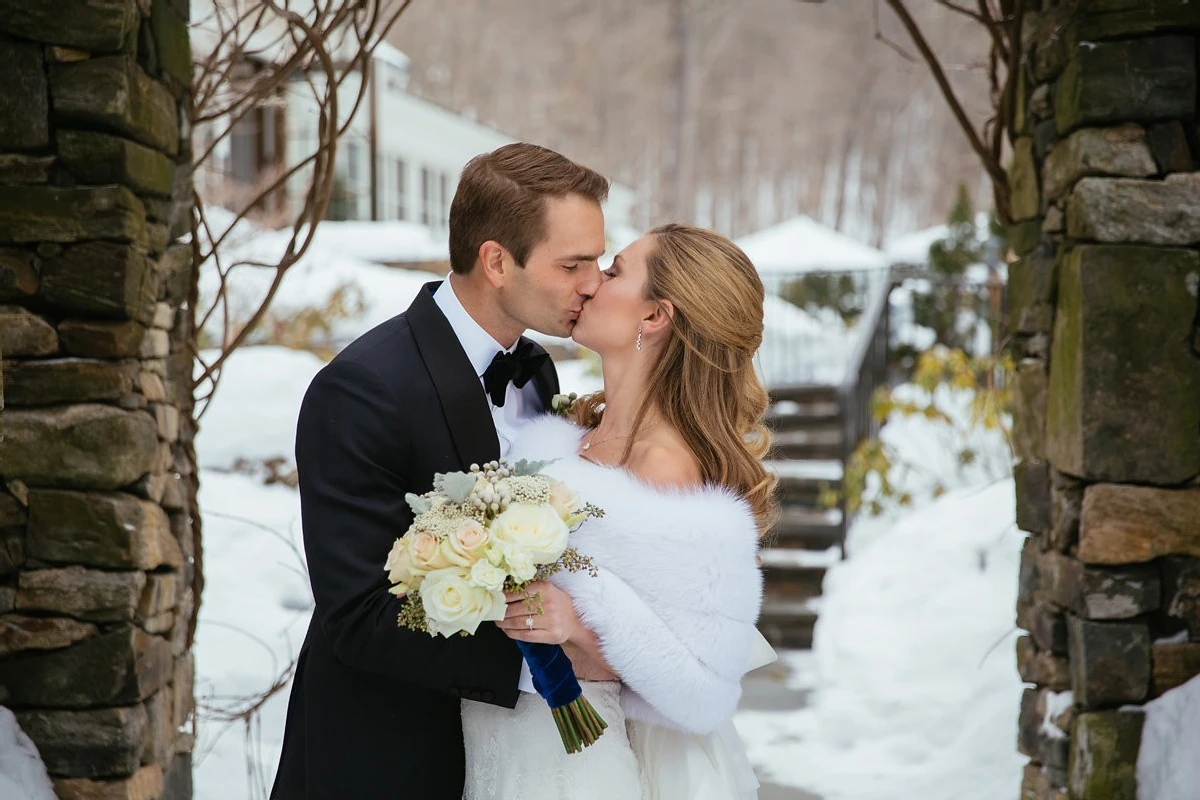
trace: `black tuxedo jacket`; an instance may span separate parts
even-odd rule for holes
[[[300,653],[289,702],[281,760],[271,795],[274,800],[348,800],[385,797],[460,800],[464,778],[464,756],[459,701],[463,698],[515,707],[521,655],[514,643],[488,622],[472,637],[437,637],[396,627],[400,601],[388,593],[384,562],[394,540],[405,532],[413,517],[403,495],[431,490],[434,473],[461,470],[499,457],[499,444],[484,390],[453,330],[431,296],[438,283],[427,284],[407,311],[361,336],[320,371],[308,389],[299,415],[296,448],[305,550],[316,607]],[[549,362],[533,380],[545,408],[558,388],[554,366]]]

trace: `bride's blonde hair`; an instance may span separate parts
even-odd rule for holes
[[[649,231],[655,245],[647,257],[647,299],[669,301],[674,307],[668,339],[650,373],[647,392],[633,421],[635,434],[650,410],[655,409],[679,432],[698,461],[704,482],[731,488],[747,501],[763,534],[775,516],[775,478],[760,463],[769,446],[769,435],[762,421],[769,399],[753,368],[752,359],[762,341],[764,289],[758,273],[744,252],[729,240],[709,230],[670,223]],[[599,424],[604,398],[601,392],[580,399],[571,410],[576,421],[589,428]],[[634,436],[629,437],[621,462],[629,458]]]

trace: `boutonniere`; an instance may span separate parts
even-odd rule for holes
[[[556,394],[552,397],[550,405],[552,413],[562,417],[567,417],[578,397],[577,393],[573,392],[567,394],[562,393]]]

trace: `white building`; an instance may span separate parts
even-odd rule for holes
[[[383,42],[376,48],[370,70],[373,77],[360,107],[337,145],[335,191],[325,218],[336,220],[404,221],[428,228],[435,239],[445,241],[449,208],[462,169],[472,157],[516,140],[479,122],[408,93],[409,58],[395,48]],[[240,121],[230,137],[217,145],[212,165],[197,176],[197,184],[210,202],[238,206],[239,191],[249,197],[253,186],[310,156],[317,148],[319,111],[310,79],[320,88],[323,75],[297,73],[283,88],[277,102],[260,107]],[[613,183],[605,210],[611,250],[628,242],[634,194],[630,188]],[[272,207],[289,207],[302,199],[308,188],[311,170],[301,170],[288,181],[285,193],[273,199]],[[359,93],[362,76],[356,72],[348,75],[339,90],[339,117],[346,119]],[[196,130],[202,148],[206,130]]]

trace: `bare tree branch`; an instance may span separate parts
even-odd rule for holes
[[[216,46],[197,67],[198,87],[192,111],[192,121],[213,131],[196,160],[197,168],[208,164],[231,137],[236,126],[257,110],[274,102],[285,85],[306,85],[317,107],[317,142],[314,150],[258,184],[253,195],[233,210],[233,218],[223,230],[214,231],[205,212],[202,194],[197,192],[192,248],[198,265],[209,264],[217,274],[217,291],[208,307],[197,312],[198,330],[207,330],[215,315],[220,314],[222,333],[218,356],[210,363],[205,363],[195,385],[209,384],[202,400],[209,400],[217,385],[222,365],[249,337],[265,317],[288,269],[298,262],[308,250],[333,193],[337,142],[347,131],[370,89],[369,66],[374,52],[413,0],[324,0],[300,14],[287,0],[235,0],[231,9],[214,8]],[[239,259],[227,264],[221,253],[242,220],[261,209],[266,199],[277,196],[297,175],[310,171],[310,183],[290,224],[291,235],[277,260]],[[235,320],[229,304],[230,274],[245,267],[275,270],[264,296],[247,318]],[[354,74],[360,78],[349,110],[340,108],[339,96],[345,82]],[[305,78],[301,84],[288,83],[297,72]]]
[[[986,146],[966,115],[961,102],[950,85],[945,73],[923,34],[902,0],[885,0],[904,26],[924,59],[952,112],[968,140],[972,150],[976,153],[996,188],[997,196],[1008,198],[1007,176],[991,149]],[[1006,204],[997,209],[1003,219],[1008,220],[1009,212]]]

